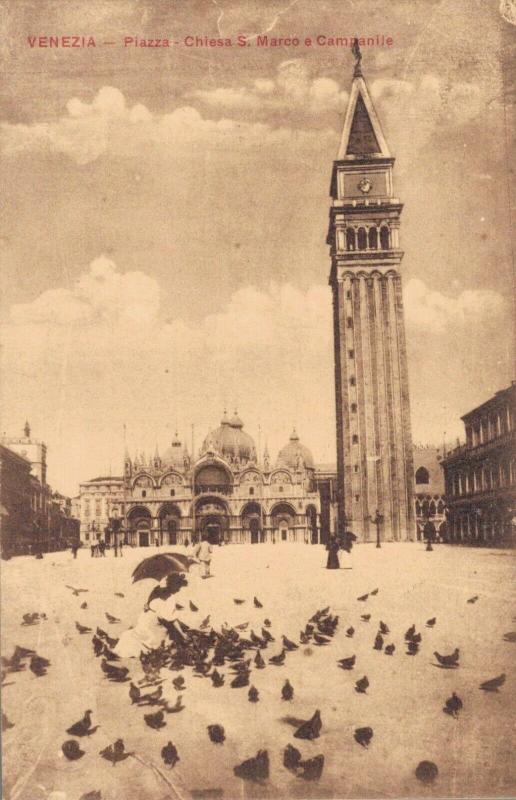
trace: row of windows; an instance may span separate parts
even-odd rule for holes
[[[466,495],[475,492],[484,491],[511,486],[516,482],[516,467],[514,462],[508,462],[489,467],[480,467],[467,473],[457,473],[447,478],[447,493],[456,496]]]
[[[474,447],[487,442],[513,430],[513,419],[510,407],[507,407],[484,417],[474,424],[466,426],[466,439],[468,447]]]
[[[379,248],[382,250],[390,249],[390,232],[388,226],[382,226],[379,231],[377,227],[371,227],[367,231],[365,227],[359,227],[357,231],[353,228],[347,228],[346,233],[346,247],[347,251],[364,250],[368,249],[376,250]]]

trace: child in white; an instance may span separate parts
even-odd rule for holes
[[[203,536],[195,551],[196,558],[201,562],[203,569],[202,577],[206,578],[210,577],[210,566],[212,554],[212,547],[207,538]]]

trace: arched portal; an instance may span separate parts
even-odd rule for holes
[[[242,530],[250,533],[245,538],[253,544],[263,541],[262,524],[263,515],[262,510],[259,504],[255,502],[250,502],[245,505],[241,513],[241,522]]]
[[[229,515],[227,507],[220,498],[207,496],[200,499],[195,505],[195,530],[196,538],[206,535],[211,544],[219,544],[222,540],[227,540],[229,531]]]
[[[231,487],[231,477],[229,472],[223,465],[216,463],[209,463],[200,467],[196,473],[195,478],[195,494],[211,493],[214,492],[219,493],[228,494]]]
[[[150,510],[144,506],[135,506],[130,510],[127,518],[131,544],[135,544],[139,546],[146,547],[150,545],[151,537],[151,531],[152,519]]]
[[[181,514],[179,509],[174,503],[166,503],[161,508],[159,512],[160,543],[167,545],[176,545],[177,543]]]
[[[271,511],[271,515],[273,531],[273,538],[275,542],[283,543],[295,540],[295,525],[296,513],[293,507],[287,503],[280,503],[273,507]]]

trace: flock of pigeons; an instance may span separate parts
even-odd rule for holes
[[[159,731],[166,727],[168,715],[184,711],[181,692],[186,688],[183,675],[179,674],[170,681],[179,695],[172,705],[163,695],[164,673],[180,673],[188,667],[198,676],[210,680],[214,690],[226,684],[235,689],[247,688],[248,702],[259,702],[259,692],[252,683],[252,671],[284,665],[289,654],[306,645],[324,647],[330,644],[338,628],[340,618],[327,607],[315,612],[305,624],[296,643],[282,634],[271,655],[265,653],[276,641],[271,631],[272,623],[265,617],[258,633],[249,628],[249,621],[230,628],[226,623],[218,632],[211,624],[209,615],[195,628],[161,619],[163,638],[161,647],[140,654],[141,679],[131,678],[130,669],[122,665],[114,649],[118,641],[98,625],[95,630],[78,622],[74,623],[79,635],[92,635],[93,652],[106,679],[112,683],[127,684],[130,703],[144,709],[143,721],[151,729]],[[29,668],[37,678],[46,675],[51,662],[30,649],[16,646],[12,657],[2,657],[2,686],[8,674]],[[283,766],[299,778],[312,781],[320,779],[324,768],[324,754],[305,759],[295,746],[288,744],[283,753]],[[79,740],[94,735],[99,726],[92,721],[92,711],[88,708],[82,718],[65,730],[69,738],[62,745],[62,753],[69,761],[76,761],[85,755]],[[268,750],[259,750],[256,755],[233,767],[234,775],[244,780],[260,782],[268,780],[270,768]],[[316,709],[309,719],[303,720],[287,715],[282,720],[294,728],[293,737],[299,740],[319,739],[323,725],[320,710]],[[133,755],[121,738],[99,751],[99,755],[114,766]],[[381,619],[371,648],[392,657],[397,649],[395,643],[386,641],[390,634],[389,626]],[[407,656],[417,656],[423,636],[413,623],[403,635]],[[459,669],[461,652],[457,648],[445,655],[434,650],[435,666],[444,669]],[[432,783],[438,776],[438,766],[431,761],[421,761],[414,772],[422,783]],[[165,766],[171,769],[181,760],[176,746],[169,740],[159,752]],[[454,692],[444,701],[443,712],[456,719],[463,708],[463,700]],[[372,727],[359,727],[354,732],[354,739],[362,748],[368,748],[374,736]],[[207,726],[207,735],[213,744],[222,745],[227,737],[223,726],[215,724]],[[479,684],[484,692],[497,692],[507,679],[504,673]],[[345,671],[353,671],[356,665],[356,655],[337,659],[337,666]],[[281,699],[287,703],[294,698],[294,688],[287,678],[281,689]],[[366,674],[356,680],[354,690],[365,695],[370,684]],[[24,614],[21,625],[32,625],[46,619],[45,615]],[[192,794],[197,797],[221,796],[222,790],[200,790]],[[96,790],[82,796],[81,800],[101,800],[101,793]],[[358,597],[356,601],[364,603],[379,592],[378,588]],[[2,732],[15,726],[2,712]],[[105,612],[108,624],[117,624],[121,620]],[[437,625],[434,617],[426,620],[426,628],[431,630]],[[346,629],[346,637],[352,640],[356,630],[351,626]],[[77,597],[88,590],[68,586]],[[371,613],[361,614],[362,623],[371,622]],[[252,603],[259,610],[264,606],[255,595]],[[189,601],[190,612],[199,612],[198,607]],[[234,598],[235,605],[244,605],[245,599]],[[473,604],[480,598],[475,596],[466,601]],[[179,613],[185,607],[176,602],[176,608]],[[513,642],[516,635],[505,634]]]

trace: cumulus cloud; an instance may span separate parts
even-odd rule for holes
[[[492,290],[465,290],[453,297],[430,288],[421,279],[410,279],[404,287],[404,304],[407,323],[413,327],[439,333],[447,332],[470,326],[475,328],[489,319],[502,317],[506,310],[506,304],[504,298],[498,293]]]
[[[217,120],[206,118],[193,106],[181,106],[166,114],[154,114],[142,104],[128,105],[122,92],[114,87],[106,86],[101,88],[90,102],[73,97],[66,104],[67,113],[54,121],[29,124],[2,124],[3,152],[8,156],[15,156],[25,152],[43,152],[65,154],[80,164],[88,164],[106,153],[139,157],[148,147],[161,147],[166,152],[183,148],[192,151],[201,146],[230,151],[238,148],[289,147],[294,141],[298,150],[311,149],[325,137],[333,140],[335,132],[329,128],[320,132],[296,130],[286,127],[224,117]],[[228,107],[252,106],[254,101],[237,90],[220,89],[217,95],[217,103],[222,98]],[[314,104],[321,102],[321,97],[329,95],[328,86],[311,86]]]

